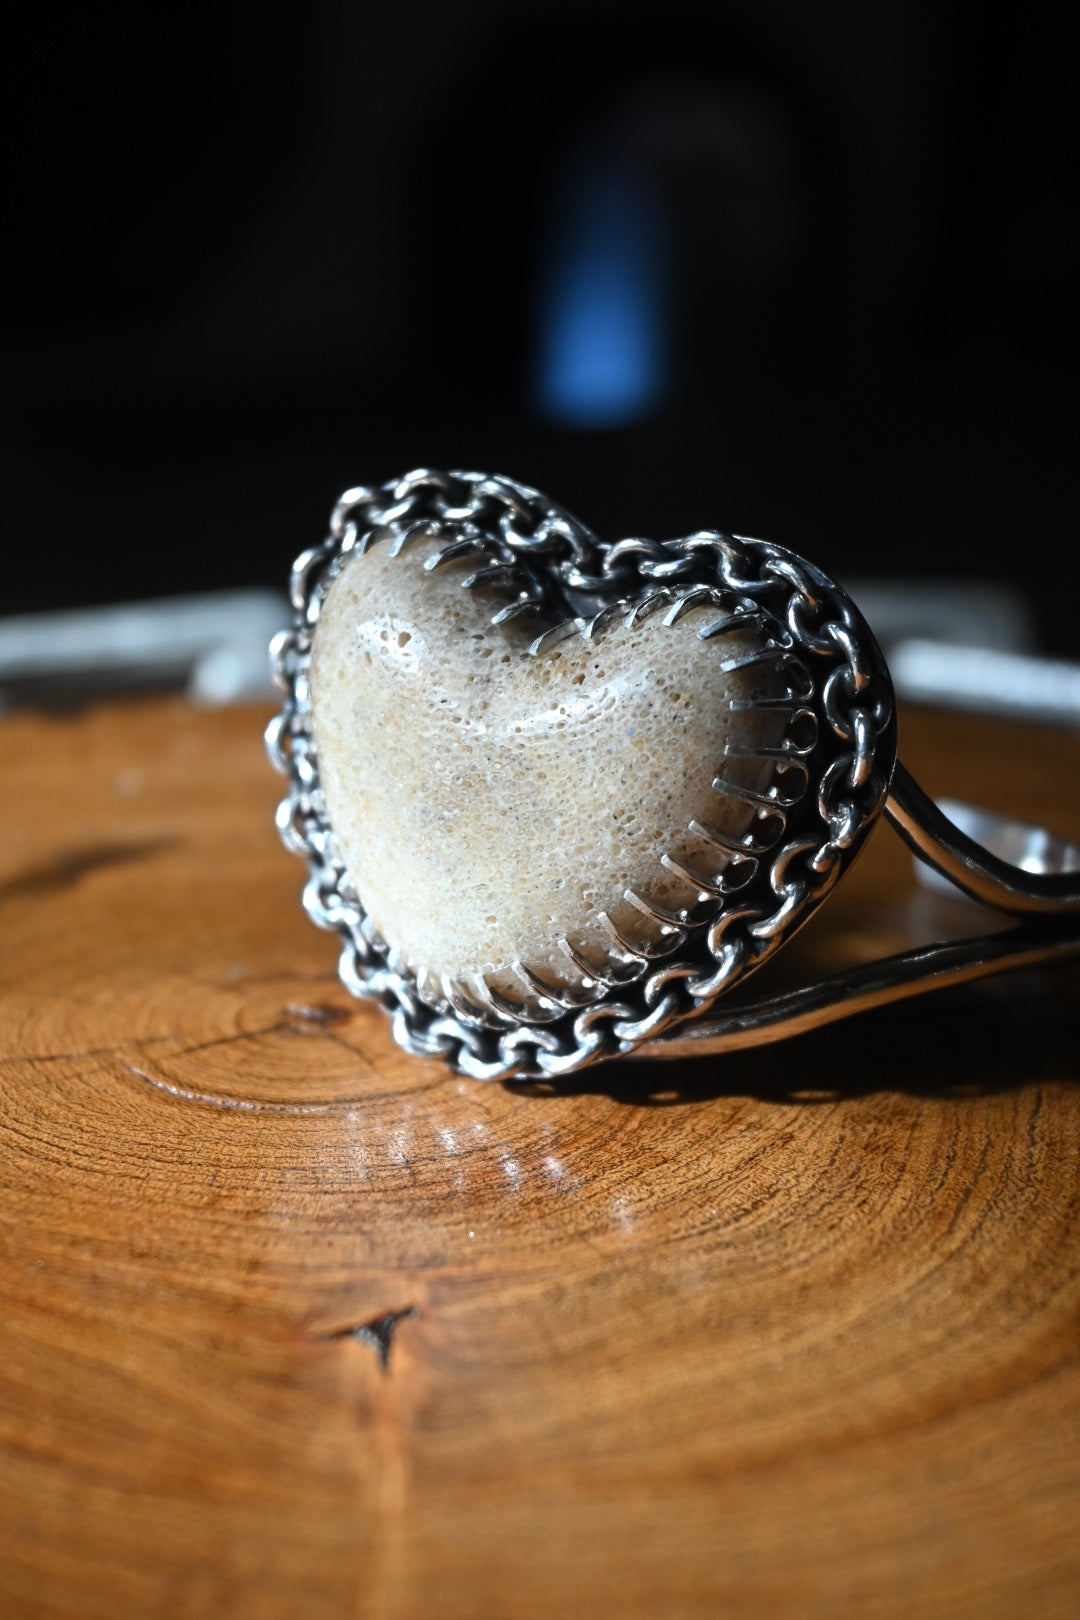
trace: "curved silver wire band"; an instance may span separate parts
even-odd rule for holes
[[[987,842],[981,844],[957,826],[898,763],[895,769],[884,814],[919,860],[976,902],[1022,919],[1015,927],[973,938],[923,946],[835,973],[805,985],[746,1000],[717,1016],[689,1022],[640,1048],[633,1056],[674,1059],[718,1054],[770,1044],[873,1009],[1010,970],[1065,961],[1080,954],[1080,848],[1039,828],[1022,825],[987,811],[959,807]],[[993,845],[1019,855],[1022,865],[1002,858]]]
[[[1039,828],[1020,828],[1017,824],[987,811],[970,812],[979,818],[983,844],[964,833],[920,787],[898,761],[895,768],[884,813],[916,856],[977,902],[1013,914],[1023,916],[1080,912],[1080,850]],[[1024,862],[1022,866],[1000,857],[992,847],[995,843],[1004,848],[1016,843],[1019,833]]]

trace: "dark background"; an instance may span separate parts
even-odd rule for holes
[[[780,539],[837,573],[983,577],[1021,583],[1034,598],[1045,648],[1075,656],[1074,430],[1066,355],[1079,251],[1071,127],[1072,58],[1050,17],[967,4],[726,4],[504,3],[241,6],[224,2],[165,16],[154,7],[41,12],[8,51],[15,128],[2,287],[6,612],[249,583],[283,584],[292,555],[322,535],[330,504],[346,483],[385,479],[416,465],[485,467],[537,484],[609,536],[718,526]],[[606,227],[647,294],[654,365],[646,390],[585,419],[543,392],[560,276]]]

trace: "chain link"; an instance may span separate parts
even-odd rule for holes
[[[536,491],[503,476],[419,469],[392,483],[348,489],[333,510],[328,539],[298,557],[290,580],[295,624],[274,638],[270,657],[286,702],[265,736],[271,762],[292,780],[276,820],[285,846],[309,862],[304,905],[315,924],[343,935],[340,976],[352,993],[378,1001],[391,1013],[397,1042],[416,1055],[438,1057],[478,1080],[563,1075],[629,1050],[700,1012],[765,960],[827,895],[884,805],[896,753],[891,683],[872,636],[845,594],[812,564],[773,544],[707,530],[667,543],[633,537],[604,546],[583,523]],[[792,708],[817,717],[817,741],[778,763],[774,789],[760,801],[759,822],[778,831],[768,852],[746,856],[758,866],[732,906],[721,889],[704,926],[676,932],[674,950],[654,961],[641,952],[640,971],[585,1008],[569,1007],[553,1020],[491,1019],[427,1005],[411,975],[395,970],[351,886],[326,815],[319,779],[308,680],[312,636],[325,595],[348,553],[382,540],[404,546],[413,533],[435,532],[457,550],[477,554],[488,578],[496,573],[508,597],[500,618],[541,612],[556,621],[580,619],[661,594],[674,600],[689,587],[734,614],[756,614],[770,650],[785,671]]]

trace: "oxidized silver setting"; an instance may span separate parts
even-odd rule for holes
[[[885,804],[896,756],[894,702],[885,662],[855,605],[818,568],[777,545],[709,530],[666,543],[632,538],[605,545],[579,521],[535,491],[504,477],[421,470],[386,485],[351,489],[337,502],[327,540],[298,558],[291,581],[296,624],[276,637],[271,652],[286,704],[266,734],[272,761],[290,777],[290,793],[279,808],[278,825],[287,847],[309,862],[304,904],[313,921],[342,935],[341,978],[353,993],[377,1000],[392,1014],[395,1038],[413,1054],[441,1057],[466,1074],[484,1079],[567,1074],[606,1057],[629,1054],[696,1019],[762,963],[807,920],[854,858]],[[370,923],[338,852],[321,793],[308,672],[312,641],[322,602],[346,555],[379,543],[401,552],[421,534],[446,541],[430,567],[464,556],[477,563],[463,585],[496,584],[507,599],[493,623],[528,614],[550,621],[532,646],[537,657],[568,634],[596,637],[617,616],[635,621],[657,612],[670,624],[696,608],[716,609],[698,633],[704,639],[752,626],[762,641],[758,659],[775,663],[784,684],[774,703],[787,720],[769,790],[755,796],[718,778],[717,788],[751,800],[756,814],[750,832],[737,842],[695,825],[729,862],[719,878],[673,867],[699,898],[682,911],[662,911],[628,894],[659,925],[660,941],[632,942],[609,921],[613,965],[599,969],[564,940],[563,948],[592,982],[576,992],[514,964],[528,996],[517,1004],[481,985],[431,987],[397,966]]]
[[[340,976],[352,993],[378,1002],[392,1015],[394,1038],[415,1055],[437,1057],[477,1079],[557,1077],[617,1055],[677,1057],[714,1054],[768,1043],[888,1003],[1014,968],[1064,960],[1080,954],[1080,847],[979,811],[979,844],[927,797],[897,760],[893,686],[875,639],[849,597],[813,564],[774,544],[709,530],[667,543],[632,538],[605,545],[582,523],[536,491],[504,477],[419,470],[388,484],[349,489],[334,508],[329,537],[296,561],[291,588],[296,620],[271,643],[272,668],[286,700],[265,734],[271,762],[290,779],[276,819],[284,843],[309,864],[303,904],[314,922],[342,936]],[[611,929],[617,967],[579,997],[515,965],[537,1008],[459,986],[425,987],[394,964],[367,917],[335,844],[321,792],[308,675],[312,638],[326,592],[349,552],[381,542],[403,551],[420,534],[446,540],[435,566],[459,556],[477,561],[463,586],[499,584],[507,599],[494,622],[530,614],[550,621],[533,644],[537,655],[563,635],[597,636],[616,615],[635,617],[661,611],[672,620],[700,606],[717,609],[706,636],[753,622],[787,682],[778,700],[788,718],[770,789],[757,799],[752,831],[740,842],[715,841],[731,862],[718,880],[687,872],[702,897],[697,908],[666,914],[645,906],[662,930],[661,944],[642,948]],[[851,863],[882,813],[925,866],[970,898],[1018,920],[1014,926],[983,936],[925,946],[750,1001],[728,995],[805,923]]]

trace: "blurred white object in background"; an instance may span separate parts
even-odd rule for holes
[[[0,619],[0,690],[11,702],[27,697],[67,703],[105,691],[135,690],[165,686],[185,687],[194,701],[212,706],[271,696],[267,648],[271,636],[290,620],[290,609],[283,595],[268,589],[247,589]]]
[[[253,589],[0,619],[0,709],[21,702],[72,705],[107,693],[168,687],[183,689],[194,703],[211,707],[272,698],[267,648],[271,636],[290,621],[291,611],[285,597],[269,589]],[[848,582],[849,593],[873,628],[888,661],[898,696],[908,702],[1080,726],[1080,665],[1037,657],[1034,618],[1023,597],[1006,587],[984,582],[926,582],[877,578]]]
[[[985,581],[955,580],[932,581],[878,576],[843,580],[844,587],[861,612],[891,662],[891,650],[900,642],[915,638],[964,646],[986,647],[1016,653],[1035,653],[1038,648],[1037,626],[1030,606],[1021,593],[1010,587]]]
[[[930,705],[1048,723],[1080,724],[1080,665],[980,647],[961,646],[924,639],[912,639],[895,644],[888,657],[896,692],[901,699]]]

